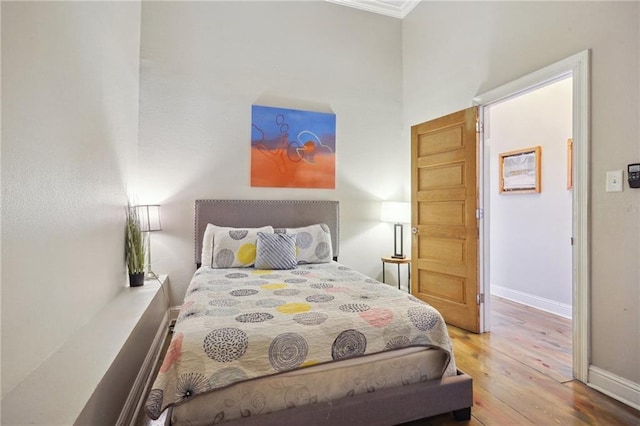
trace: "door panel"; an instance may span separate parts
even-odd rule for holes
[[[465,255],[465,250],[464,243],[461,241],[452,239],[430,238],[418,237],[418,249],[419,257],[434,261],[447,262],[464,263]]]
[[[419,171],[419,180],[421,189],[433,189],[437,188],[458,186],[459,187],[464,185],[464,162],[443,167],[438,167],[424,168]]]
[[[465,217],[465,203],[461,201],[440,201],[436,202],[423,202],[419,207],[419,224],[458,225],[464,226]]]
[[[452,127],[450,128],[444,128],[439,131],[430,134],[418,135],[419,152],[421,156],[449,151],[456,150],[461,148],[461,137],[462,131],[460,128]]]
[[[421,276],[423,282],[430,282],[429,286],[421,289],[421,291],[430,296],[454,301],[458,303],[464,303],[465,299],[464,284],[464,279],[447,274],[443,274],[427,271],[421,271],[420,278]]]
[[[438,309],[448,323],[475,332],[479,332],[478,277],[478,226],[476,215],[478,192],[477,162],[478,148],[476,128],[478,108],[474,107],[427,122],[412,126],[412,223],[415,230],[412,240],[412,275],[414,279],[412,294]]]

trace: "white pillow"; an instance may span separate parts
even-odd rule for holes
[[[258,228],[244,228],[222,227],[208,223],[203,236],[203,239],[201,257],[201,266],[212,266],[213,262],[213,248],[215,243],[214,238],[217,231],[246,230],[254,230],[269,233],[273,233],[273,227],[269,226]]]
[[[332,261],[333,257],[330,229],[327,224],[321,223],[298,228],[285,228],[284,231],[287,234],[296,234],[296,251],[298,264],[317,263],[328,263]]]
[[[269,231],[259,231],[256,229],[235,229],[224,231],[216,231],[214,238],[214,242],[212,268],[224,268],[247,267],[253,266],[256,258],[258,232],[269,234],[273,234],[273,228]]]

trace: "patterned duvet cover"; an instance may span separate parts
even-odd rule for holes
[[[409,294],[367,277],[336,262],[326,264],[300,265],[294,270],[214,269],[205,266],[197,270],[188,288],[174,331],[172,340],[146,403],[147,414],[156,420],[167,407],[181,404],[199,396],[241,382],[320,364],[329,363],[409,347],[427,347],[441,350],[446,356],[442,375],[456,374],[451,345],[444,320],[436,310]]]

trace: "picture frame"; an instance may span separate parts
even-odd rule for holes
[[[499,154],[499,190],[500,194],[516,194],[537,193],[541,193],[541,146],[534,147],[507,152]]]
[[[250,176],[251,187],[259,187],[335,189],[336,175],[336,115],[332,113],[291,109],[258,105],[251,105],[251,157]]]

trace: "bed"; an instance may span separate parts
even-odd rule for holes
[[[372,279],[339,263],[339,203],[331,201],[198,200],[195,204],[195,243],[194,258],[197,268],[186,292],[169,348],[145,404],[146,414],[155,419],[168,409],[167,421],[171,424],[314,425],[338,424],[361,425],[394,425],[451,411],[458,420],[469,419],[472,400],[472,379],[458,370],[444,321],[436,310],[407,293]]]

